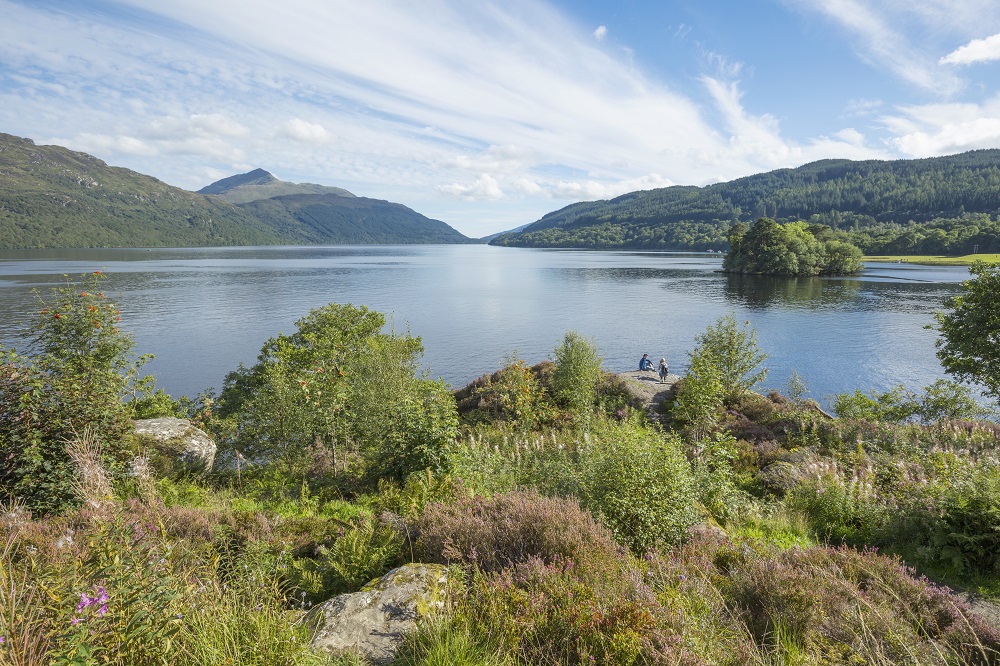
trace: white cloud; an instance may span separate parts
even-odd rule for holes
[[[865,138],[863,134],[854,128],[844,128],[834,134],[834,137],[848,144],[856,146],[863,146]]]
[[[1000,33],[983,39],[975,39],[953,51],[940,59],[939,63],[963,65],[1000,60]]]
[[[915,105],[898,107],[896,113],[883,116],[881,120],[889,131],[895,135],[888,143],[908,157],[928,157],[982,148],[994,148],[1000,145],[1000,95],[996,95],[981,104],[969,103],[958,103]]]
[[[467,185],[456,183],[440,186],[436,189],[440,192],[460,199],[473,201],[490,200],[496,200],[504,197],[504,193],[501,189],[496,179],[488,174],[483,173],[472,183]]]
[[[593,37],[599,42],[605,41],[607,34],[608,30],[605,25],[601,25],[593,31]]]
[[[313,143],[320,143],[328,141],[331,138],[329,133],[324,126],[318,123],[312,123],[298,118],[294,118],[283,124],[281,128],[281,135],[298,141]]]
[[[527,178],[516,178],[510,184],[510,189],[518,194],[530,196],[542,194],[544,190],[538,183],[531,179]]]
[[[645,190],[671,186],[674,182],[655,173],[653,173],[633,179],[615,182],[581,181],[560,181],[554,184],[548,192],[554,198],[578,201],[592,199],[607,199],[637,190]]]

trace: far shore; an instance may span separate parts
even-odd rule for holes
[[[950,265],[954,266],[969,265],[975,261],[1000,262],[1000,254],[970,254],[962,256],[907,255],[871,256],[862,257],[864,262],[910,263],[924,265]]]

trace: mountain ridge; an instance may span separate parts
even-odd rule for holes
[[[492,240],[492,244],[531,247],[568,247],[718,250],[726,249],[725,230],[736,221],[750,222],[760,217],[770,217],[780,222],[803,220],[845,231],[857,231],[887,225],[907,225],[972,214],[995,216],[1000,212],[1000,149],[985,149],[948,156],[907,160],[868,160],[824,159],[792,169],[779,169],[706,186],[679,186],[631,192],[608,200],[578,202],[547,213],[518,233],[508,233]]]
[[[355,196],[346,190],[313,184],[285,184],[261,168],[211,184],[222,194],[238,190],[252,200],[237,204],[217,194],[203,194],[173,187],[153,177],[107,163],[94,156],[55,145],[36,145],[33,140],[0,132],[0,249],[56,247],[185,247],[201,246],[387,243],[399,244],[475,242],[441,221],[428,218],[400,204]],[[262,199],[257,197],[275,191],[274,184],[293,186],[293,192]]]

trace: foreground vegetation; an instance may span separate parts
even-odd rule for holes
[[[755,394],[767,374],[754,331],[726,316],[699,336],[685,377],[670,400],[652,411],[636,400],[626,381],[605,372],[593,343],[570,331],[546,361],[531,367],[516,357],[455,393],[417,373],[420,339],[384,328],[385,317],[366,308],[332,304],[305,315],[294,334],[267,341],[255,365],[233,371],[220,394],[176,402],[139,378],[142,369],[95,274],[46,298],[29,355],[6,354],[0,370],[0,488],[7,502],[0,516],[0,664],[358,664],[360,658],[313,653],[301,612],[335,594],[354,591],[397,564],[411,561],[448,563],[461,584],[442,609],[427,611],[396,657],[395,664],[993,664],[1000,660],[1000,629],[935,580],[1000,598],[1000,430],[962,385],[943,381],[921,390],[846,394],[837,398],[838,419],[820,411],[797,376],[782,394]],[[218,469],[209,476],[182,474],[130,435],[130,417],[183,413],[214,435],[220,445]],[[978,280],[941,318],[942,331],[972,308],[996,307],[986,298],[997,270],[981,265]],[[943,360],[964,361],[985,353],[972,339],[948,338],[940,349]]]

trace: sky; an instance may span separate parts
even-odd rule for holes
[[[1000,146],[1000,1],[991,0],[441,0],[0,0],[0,131],[69,147],[193,191],[229,175],[262,167],[283,180],[345,187],[358,195],[401,202],[474,238],[517,227],[571,203],[670,185],[702,185],[827,158],[910,159]]]

